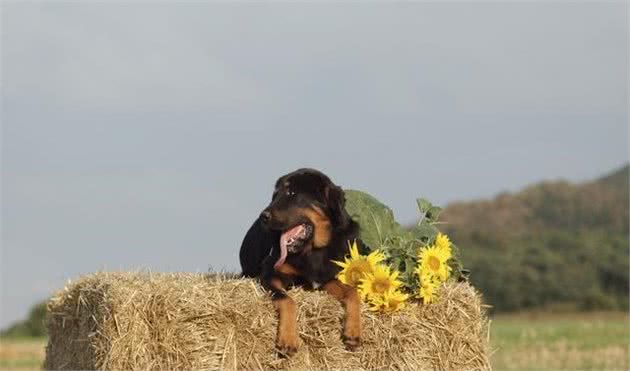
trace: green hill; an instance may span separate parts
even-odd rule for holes
[[[599,181],[601,183],[607,184],[614,187],[625,187],[627,191],[630,182],[629,173],[630,165],[627,165],[606,176],[602,177]]]
[[[26,319],[16,322],[6,329],[0,331],[0,338],[11,338],[34,337],[41,337],[46,336],[47,330],[45,326],[46,306],[46,301],[42,301],[32,306]]]
[[[504,311],[531,308],[600,309],[628,309],[629,272],[629,167],[625,167],[596,181],[579,184],[572,184],[564,181],[546,182],[528,187],[517,193],[500,195],[491,200],[454,203],[445,208],[440,218],[448,223],[442,227],[460,247],[463,261],[472,272],[471,279],[483,292],[487,301],[499,311]]]

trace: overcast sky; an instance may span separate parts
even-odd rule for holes
[[[135,269],[205,271],[210,267],[236,270],[239,245],[249,225],[269,200],[275,178],[300,166],[320,168],[342,187],[366,190],[392,207],[401,222],[415,219],[415,197],[424,196],[438,203],[487,197],[545,179],[589,180],[622,165],[628,158],[628,12],[626,3],[496,3],[247,4],[102,2],[96,3],[3,3],[2,25],[2,227],[0,328],[25,315],[30,305],[62,287],[66,279],[97,270]]]

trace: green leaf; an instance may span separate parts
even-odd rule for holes
[[[345,190],[346,204],[346,210],[354,221],[360,225],[360,237],[372,250],[384,248],[388,238],[399,236],[403,233],[401,226],[396,221],[391,209],[367,193],[355,190]]]
[[[419,212],[423,215],[433,207],[432,203],[427,200],[423,198],[417,198],[416,200]]]
[[[427,220],[432,223],[434,223],[438,221],[442,208],[437,206],[434,206],[429,209],[425,215]]]
[[[413,228],[411,232],[415,239],[419,240],[425,245],[433,241],[439,232],[439,231],[435,226],[431,224],[421,223],[421,224]]]

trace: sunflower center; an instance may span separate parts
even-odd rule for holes
[[[349,266],[346,274],[347,278],[348,284],[352,286],[356,286],[360,281],[364,277],[365,273],[370,273],[371,269],[369,264],[366,260],[362,259],[363,260],[357,260],[352,262],[351,266]]]
[[[375,280],[372,285],[372,287],[373,291],[379,293],[383,293],[389,290],[390,284],[389,286],[389,281],[385,280]]]
[[[429,256],[428,259],[428,266],[429,266],[431,270],[435,271],[439,270],[440,266],[440,262],[438,258],[434,256]]]

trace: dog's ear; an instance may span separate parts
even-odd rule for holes
[[[345,208],[345,196],[344,192],[342,188],[333,184],[334,183],[330,183],[325,186],[324,193],[328,208],[330,211],[330,216],[334,224],[340,228],[346,228],[350,222],[350,217]]]

